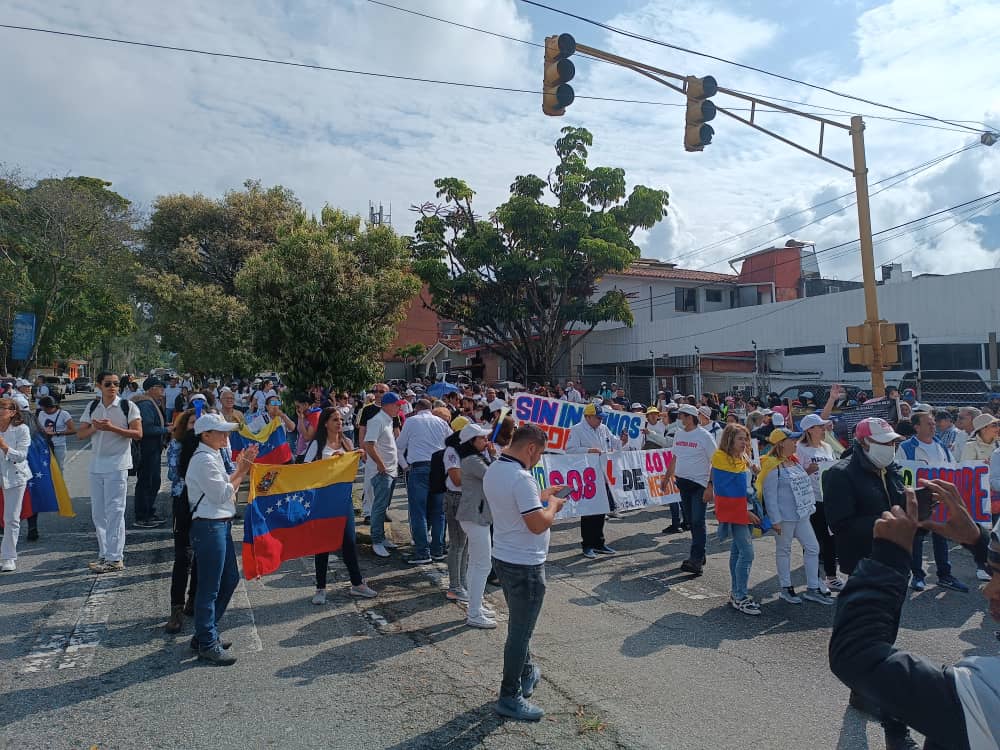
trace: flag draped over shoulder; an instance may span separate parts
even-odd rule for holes
[[[54,459],[45,436],[40,433],[33,437],[28,453],[27,459],[33,478],[29,480],[22,505],[21,518],[27,518],[39,512],[56,512],[63,517],[76,517],[72,506],[71,499],[58,464]],[[2,489],[0,489],[0,501],[2,501]]]
[[[745,459],[735,459],[720,449],[713,454],[711,471],[716,517],[719,522],[746,525],[750,524],[747,499],[747,475],[748,465]]]
[[[304,464],[275,465],[255,464],[251,470],[251,488],[244,520],[243,565],[246,579],[259,577],[277,570],[283,561],[341,549],[347,524],[353,520],[352,484],[358,469],[359,455],[354,452]]]
[[[286,432],[280,419],[275,419],[265,424],[256,434],[251,430],[247,424],[243,423],[239,430],[230,433],[230,445],[235,461],[243,450],[253,443],[259,444],[259,453],[254,463],[261,464],[284,464],[292,461],[292,452],[287,440]]]

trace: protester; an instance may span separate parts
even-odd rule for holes
[[[494,458],[494,450],[488,443],[489,429],[476,425],[466,425],[459,434],[458,454],[461,461],[461,495],[455,515],[467,539],[468,550],[466,580],[468,599],[467,625],[483,629],[492,629],[496,627],[495,612],[483,603],[486,584],[492,568],[491,557],[492,545],[490,533],[492,518],[483,490],[483,478]]]
[[[313,397],[309,394],[301,392],[294,395],[294,401],[296,413],[295,431],[296,435],[295,449],[294,454],[296,464],[304,461],[306,451],[316,436],[318,423],[323,408],[313,404]]]
[[[98,543],[98,559],[88,565],[91,571],[99,573],[124,571],[125,518],[128,470],[132,468],[131,441],[142,439],[142,421],[139,407],[118,395],[119,377],[109,372],[101,372],[96,379],[102,394],[85,408],[77,434],[80,439],[91,438],[91,460],[89,471],[92,516]]]
[[[825,605],[833,605],[833,599],[821,589],[819,577],[819,546],[809,518],[816,509],[814,489],[808,474],[801,466],[796,454],[796,442],[803,434],[776,427],[768,438],[773,450],[762,461],[761,471],[756,481],[756,486],[772,526],[776,533],[775,556],[780,588],[779,597],[790,604],[800,604],[803,600]],[[795,538],[800,542],[803,552],[807,589],[801,596],[796,593],[791,580],[791,547]],[[810,468],[817,472],[819,466],[811,463]]]
[[[754,555],[750,525],[760,525],[760,519],[753,511],[748,495],[752,480],[749,461],[750,438],[749,433],[743,425],[726,425],[720,437],[720,443],[712,458],[711,481],[715,489],[715,510],[719,526],[720,537],[728,535],[732,537],[730,557],[731,591],[729,600],[732,607],[743,614],[757,616],[761,614],[760,606],[748,593],[749,577]]]
[[[530,470],[540,461],[548,440],[547,434],[536,425],[526,424],[517,429],[499,459],[488,467],[483,480],[483,489],[494,523],[493,563],[500,580],[509,612],[508,629],[504,651],[503,670],[499,699],[495,707],[497,713],[517,720],[538,721],[545,715],[542,709],[526,700],[532,696],[541,678],[540,669],[531,661],[530,640],[543,603],[546,585],[544,565],[549,545],[550,529],[565,500],[557,495],[563,486],[550,487],[541,492]]]
[[[981,410],[975,407],[967,406],[959,407],[955,425],[958,431],[956,435],[954,444],[952,448],[953,455],[959,456],[964,455],[964,445],[971,437],[974,431],[973,423],[974,419],[982,414]]]
[[[36,421],[40,429],[47,437],[54,456],[60,468],[65,471],[66,443],[66,436],[76,434],[77,429],[71,414],[67,411],[59,407],[51,396],[44,396],[38,402],[40,409],[36,417]]]
[[[676,482],[680,493],[683,517],[693,533],[689,557],[681,563],[681,570],[698,576],[702,575],[705,563],[706,533],[705,517],[707,504],[712,501],[712,484],[710,476],[711,461],[716,449],[715,441],[709,433],[699,425],[699,411],[694,405],[686,404],[679,408],[678,414],[683,428],[675,434],[673,450],[676,461]],[[670,533],[670,526],[664,532]]]
[[[172,634],[180,631],[183,626],[183,616],[193,616],[197,579],[196,563],[190,541],[190,524],[188,500],[184,477],[180,474],[180,458],[186,442],[188,446],[188,454],[193,455],[199,441],[193,430],[196,418],[194,409],[178,412],[172,427],[172,438],[167,450],[168,479],[171,483],[170,491],[172,504],[174,557],[171,575],[171,614],[164,631]],[[185,588],[188,592],[185,599]]]
[[[343,428],[344,424],[343,417],[339,409],[334,406],[322,410],[314,432],[314,437],[304,454],[305,463],[345,454],[354,451],[354,445],[344,434]],[[341,557],[348,570],[351,584],[348,590],[349,596],[361,598],[375,598],[377,594],[362,577],[357,553],[354,514],[349,513],[344,531],[341,552]],[[316,590],[311,600],[314,605],[325,605],[327,596],[327,577],[329,562],[329,552],[314,555],[316,582]]]
[[[143,382],[143,394],[132,398],[131,402],[137,406],[141,416],[142,426],[142,438],[139,442],[139,462],[136,468],[135,503],[135,526],[143,528],[154,528],[162,525],[167,521],[157,515],[155,505],[162,478],[161,461],[165,438],[170,435],[170,427],[161,408],[161,401],[164,391],[164,385],[158,378],[150,377]]]
[[[458,451],[460,444],[460,431],[473,422],[465,416],[459,416],[451,421],[451,434],[445,439],[443,448],[432,455],[429,493],[443,496],[443,502],[448,540],[447,561],[449,576],[449,586],[446,592],[446,598],[451,601],[468,602],[467,577],[468,555],[466,534],[457,520],[456,513],[461,496],[461,458]]]
[[[433,559],[444,559],[444,537],[445,519],[442,493],[430,493],[431,460],[435,452],[444,449],[445,440],[452,432],[448,424],[434,415],[430,409],[430,402],[422,398],[416,403],[414,413],[405,421],[397,440],[397,448],[400,466],[407,471],[407,492],[410,530],[413,542],[413,552],[407,563],[414,565],[430,564]],[[428,541],[428,526],[432,537]]]
[[[0,547],[0,572],[16,572],[17,547],[24,494],[32,474],[27,458],[31,440],[30,430],[24,422],[20,408],[11,398],[1,398],[0,403],[0,487],[3,491],[3,535]]]
[[[37,375],[35,382],[35,389],[36,409],[41,409],[40,401],[42,398],[51,396],[50,390],[46,384],[45,376],[41,375]]]
[[[838,577],[835,541],[827,523],[821,483],[822,470],[839,460],[840,452],[835,450],[825,439],[827,424],[820,415],[808,414],[801,420],[802,437],[795,449],[799,462],[811,479],[815,505],[815,510],[809,518],[819,546],[819,555],[826,578],[822,583],[831,590],[839,592],[843,587],[843,580]]]
[[[972,419],[972,432],[970,438],[965,441],[960,461],[975,461],[980,462],[989,461],[997,445],[997,439],[1000,432],[1000,420],[990,414],[982,414]]]
[[[393,423],[399,412],[399,396],[387,390],[381,397],[381,407],[377,414],[371,416],[364,426],[364,447],[371,467],[370,472],[366,470],[366,477],[371,474],[370,484],[373,498],[371,514],[371,539],[374,554],[380,557],[389,557],[389,551],[397,546],[385,537],[384,525],[398,471],[398,455]]]
[[[220,451],[228,442],[228,433],[238,428],[235,423],[228,422],[219,415],[208,413],[196,419],[194,430],[199,442],[190,456],[183,451],[180,461],[180,474],[185,480],[191,515],[190,541],[197,561],[197,584],[195,598],[195,635],[191,642],[192,649],[196,649],[200,660],[223,666],[235,663],[235,656],[228,652],[228,644],[220,640],[217,627],[239,582],[239,573],[232,536],[232,522],[235,515],[235,495],[242,481],[249,471],[258,451],[257,445],[252,445],[242,451],[236,469],[231,475],[226,473]]]

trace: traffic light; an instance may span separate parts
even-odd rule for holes
[[[718,88],[716,80],[711,75],[700,78],[690,75],[686,80],[686,89],[687,101],[685,134],[684,139],[685,150],[689,152],[702,151],[704,147],[712,142],[714,129],[707,123],[716,117],[716,106],[708,99],[717,93]]]
[[[576,44],[573,35],[563,34],[550,36],[545,39],[545,59],[544,64],[542,109],[545,114],[551,116],[562,116],[565,112],[565,108],[573,102],[575,97],[574,90],[568,84],[575,76],[575,65],[568,59],[576,50]]]

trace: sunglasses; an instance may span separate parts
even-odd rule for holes
[[[267,402],[268,407],[269,406],[279,406],[281,405],[281,401],[273,400]]]
[[[119,382],[117,381],[109,381],[102,384],[102,387],[110,388],[114,387],[115,388],[119,387]]]

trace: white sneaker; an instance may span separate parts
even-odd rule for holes
[[[16,572],[16,564],[14,560],[3,560],[0,564],[0,572]]]
[[[477,618],[468,617],[466,623],[468,626],[480,629],[493,629],[497,628],[497,622],[490,618],[483,615]]]
[[[317,590],[311,599],[311,603],[315,605],[322,605],[326,603],[327,599],[327,593],[325,589]]]
[[[977,579],[981,581],[987,582],[991,581],[992,577],[989,572],[981,568],[977,568],[976,575]]]
[[[837,576],[827,577],[824,582],[831,591],[838,592],[842,592],[845,586],[845,582]]]
[[[377,556],[384,558],[390,557],[390,554],[386,547],[384,543],[378,544],[373,544],[373,553]]]
[[[484,603],[480,607],[481,614],[491,619],[496,619],[496,611],[491,607]]]

